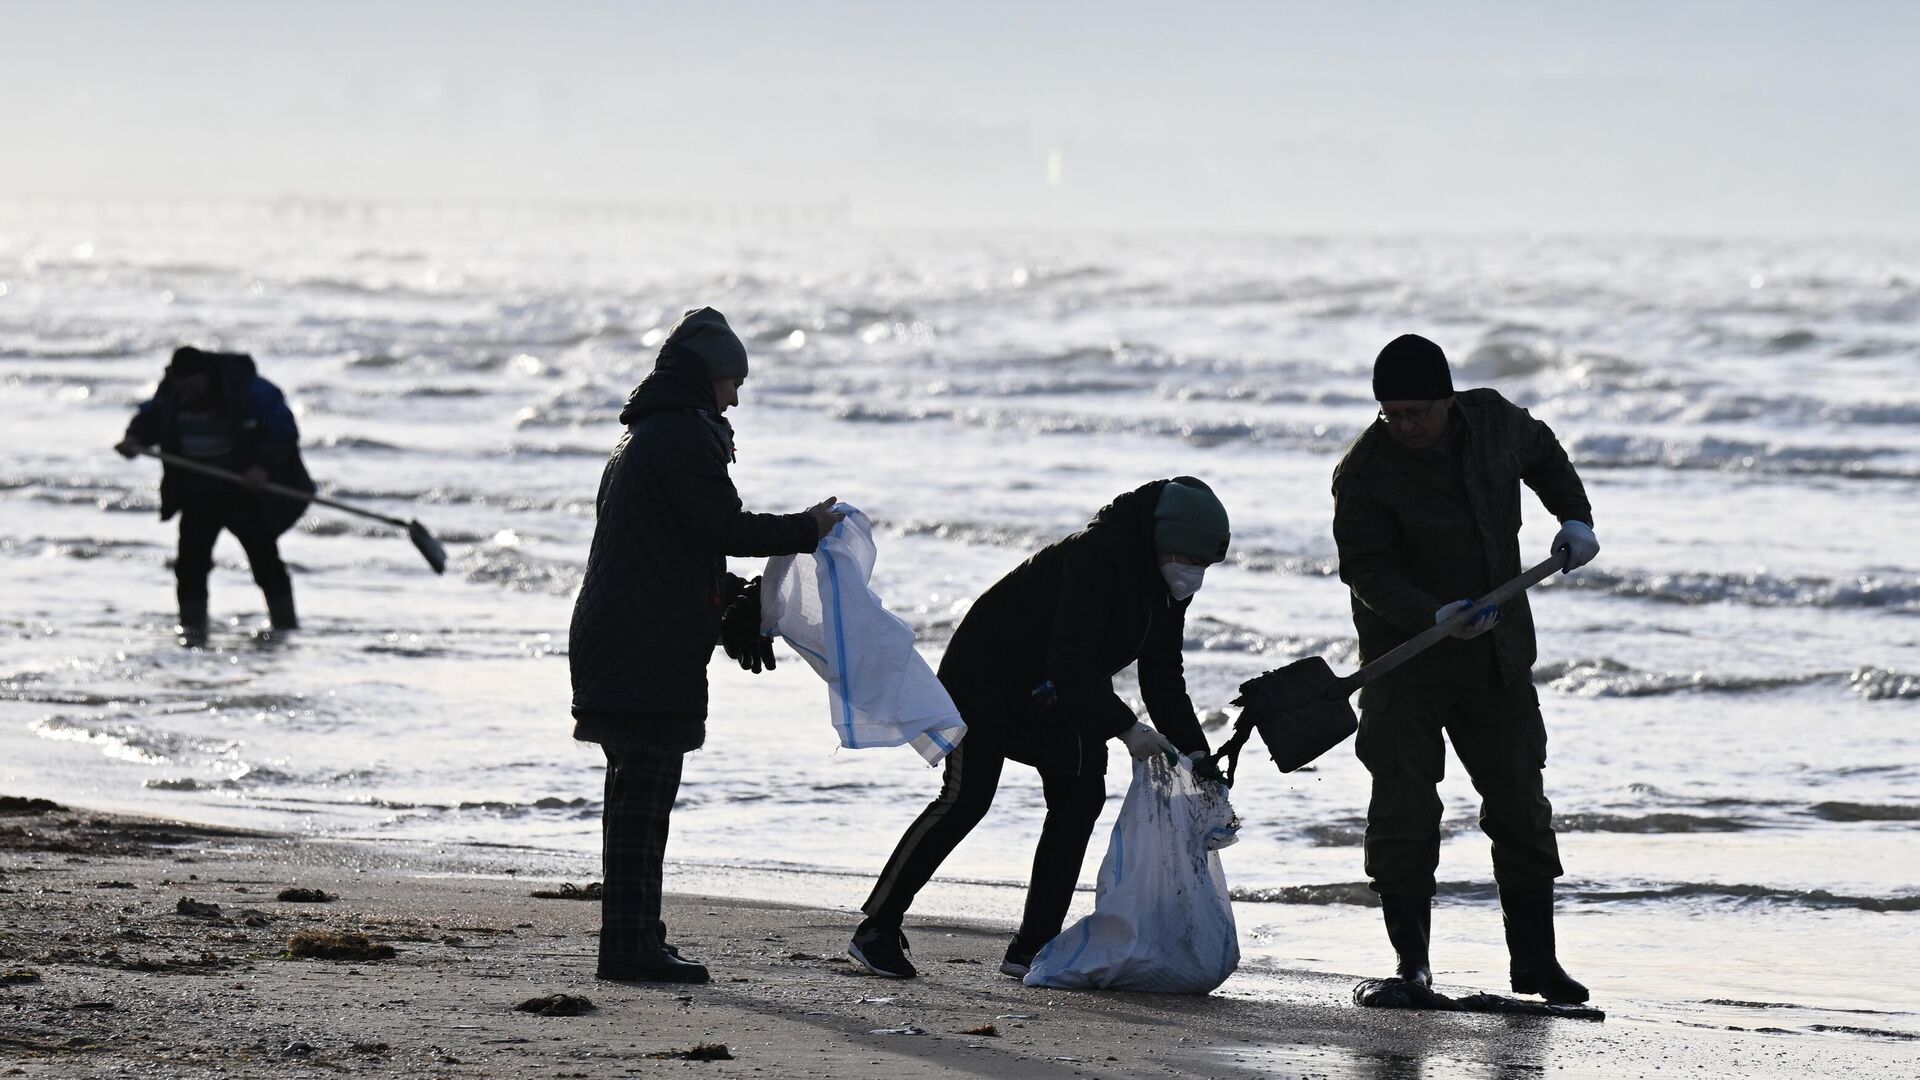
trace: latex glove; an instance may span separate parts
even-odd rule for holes
[[[1135,725],[1119,736],[1134,759],[1144,761],[1150,760],[1157,755],[1165,755],[1170,758],[1178,759],[1178,750],[1165,736],[1144,722],[1136,721]]]
[[[1449,632],[1451,637],[1459,639],[1470,639],[1478,636],[1498,625],[1501,615],[1497,604],[1484,605],[1471,619]],[[1463,599],[1444,606],[1435,613],[1435,624],[1443,623],[1458,613],[1472,606],[1475,601]]]
[[[723,613],[721,628],[721,644],[727,655],[738,662],[743,669],[757,674],[764,670],[775,670],[773,640],[760,632],[761,609],[760,592],[761,579],[757,576],[745,586]]]
[[[1560,555],[1564,552],[1566,560],[1562,573],[1566,574],[1592,561],[1598,554],[1600,547],[1592,528],[1578,519],[1570,519],[1562,524],[1552,543],[1549,554]]]

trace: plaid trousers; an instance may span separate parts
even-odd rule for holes
[[[603,815],[603,888],[599,964],[602,969],[617,969],[666,944],[666,928],[660,917],[664,857],[670,817],[682,775],[683,754],[628,746],[602,745],[607,758]]]

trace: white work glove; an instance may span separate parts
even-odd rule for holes
[[[1475,616],[1450,632],[1451,637],[1461,639],[1474,638],[1498,625],[1501,615],[1497,604],[1488,604],[1478,611]],[[1475,601],[1464,599],[1443,606],[1435,614],[1435,625],[1445,622],[1458,613],[1472,606]]]
[[[1566,560],[1562,573],[1566,574],[1592,561],[1599,552],[1599,543],[1591,527],[1578,519],[1570,519],[1563,523],[1553,540],[1550,550],[1551,555],[1561,555],[1564,551]]]
[[[1135,725],[1119,736],[1134,759],[1144,761],[1150,760],[1156,755],[1164,755],[1174,758],[1178,758],[1178,750],[1165,736],[1144,722],[1136,721]]]

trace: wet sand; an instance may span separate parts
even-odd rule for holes
[[[852,919],[846,912],[691,896],[671,896],[667,914],[677,944],[712,967],[715,982],[694,987],[597,983],[592,974],[597,908],[590,900],[532,898],[563,883],[508,873],[499,853],[312,841],[2,801],[0,820],[0,1076],[81,1077],[124,1072],[157,1076],[599,1077],[665,1075],[796,1077],[1188,1077],[1883,1076],[1911,1069],[1911,1042],[1820,1038],[1611,1017],[1607,1022],[1362,1010],[1349,1003],[1352,977],[1244,969],[1209,998],[1029,990],[996,971],[1009,928],[956,919],[919,919],[908,926],[922,978],[885,981],[856,969],[842,953]],[[387,959],[313,959],[288,956],[290,940],[351,938]],[[592,1008],[578,1015],[534,1015],[514,1006],[553,995],[586,997]],[[689,1061],[687,1051],[724,1046],[726,1060]],[[322,891],[329,901],[280,900],[290,888]]]

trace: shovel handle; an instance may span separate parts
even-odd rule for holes
[[[349,513],[376,520],[404,529],[409,527],[410,522],[343,503],[317,494],[269,482],[262,485],[261,490],[280,496],[323,505]],[[183,456],[149,447],[140,447],[138,453],[160,460],[169,465],[245,485],[245,480],[240,474]]]
[[[1501,585],[1449,618],[1421,632],[1377,659],[1338,681],[1328,696],[1344,696],[1395,669],[1444,638],[1469,621],[1479,609],[1488,604],[1503,604],[1566,566],[1567,555],[1555,554],[1513,579]]]

